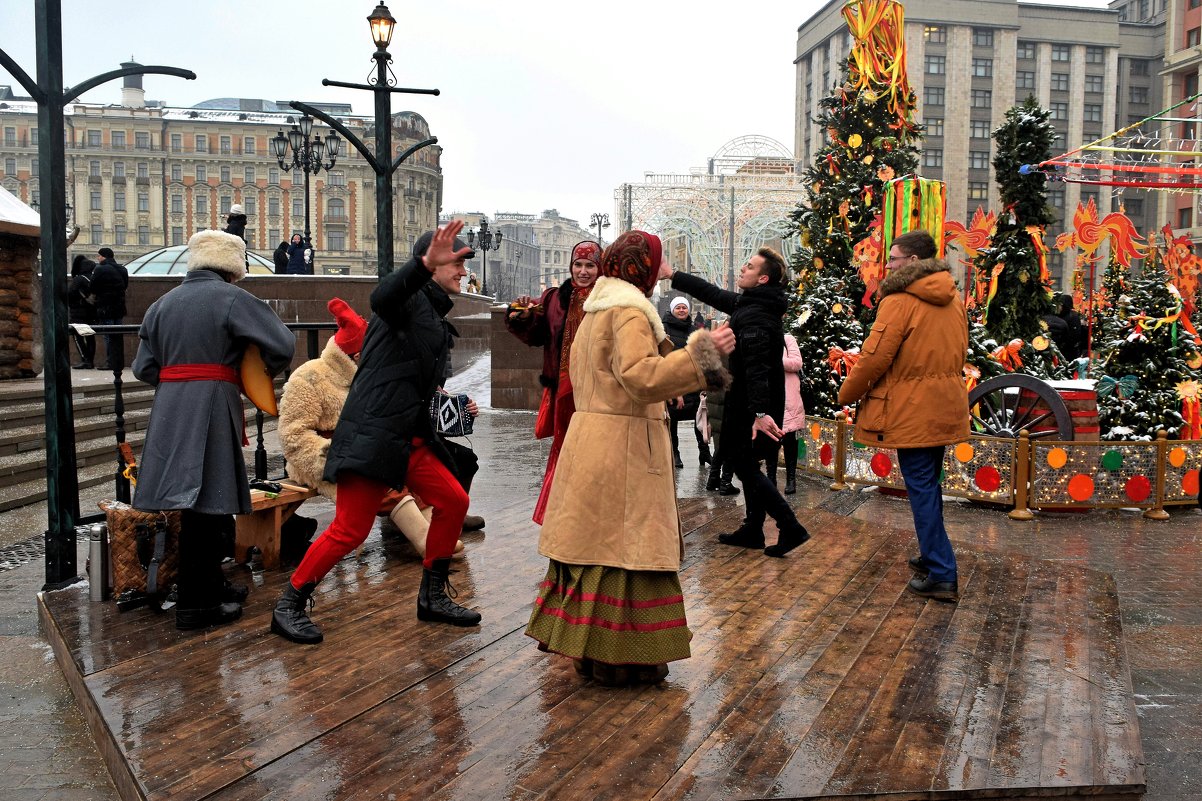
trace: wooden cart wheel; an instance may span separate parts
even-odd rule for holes
[[[1073,419],[1063,400],[1054,388],[1036,377],[1024,374],[1010,374],[989,379],[976,386],[969,394],[972,433],[1001,438],[1017,438],[1022,430],[1027,430],[1031,439],[1043,438],[1070,441],[1074,438]],[[1038,398],[1039,404],[1031,403],[1031,394]]]

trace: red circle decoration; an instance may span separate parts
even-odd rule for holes
[[[1001,487],[1001,477],[999,472],[994,466],[983,466],[974,473],[974,481],[978,488],[985,492],[993,493]]]
[[[1075,502],[1082,503],[1088,500],[1094,493],[1094,484],[1093,480],[1090,476],[1083,474],[1077,474],[1068,482],[1067,489],[1069,497]]]
[[[1128,498],[1133,502],[1140,503],[1144,501],[1150,496],[1152,489],[1151,483],[1147,477],[1142,475],[1132,476],[1125,484],[1125,492]]]
[[[892,462],[888,456],[884,453],[879,452],[871,458],[870,465],[873,473],[882,478],[888,476],[892,470],[893,466]]]
[[[1190,469],[1182,477],[1181,481],[1182,491],[1187,495],[1197,495],[1199,492],[1199,469]]]
[[[820,453],[820,461],[823,466],[830,466],[833,460],[833,452],[830,444],[826,443],[821,446]]]

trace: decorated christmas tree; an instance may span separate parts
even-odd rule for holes
[[[1008,343],[1016,339],[1026,342],[1042,333],[1041,318],[1052,311],[1051,280],[1046,264],[1047,247],[1044,241],[1045,227],[1056,220],[1046,201],[1044,175],[1028,168],[1050,157],[1056,130],[1048,121],[1050,112],[1041,108],[1032,96],[1025,102],[1006,111],[1006,122],[995,131],[996,152],[992,162],[999,187],[1002,210],[989,245],[979,250],[975,263],[978,280],[985,289],[985,296],[981,303],[981,320],[991,337],[999,343]]]
[[[858,357],[858,347],[863,337],[863,329],[853,313],[854,303],[846,293],[846,285],[840,277],[823,271],[813,277],[805,293],[792,299],[790,312],[785,321],[786,329],[797,339],[808,383],[803,381],[803,400],[808,414],[830,419],[841,407],[837,403],[838,387]]]

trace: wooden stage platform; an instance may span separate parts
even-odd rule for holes
[[[489,511],[487,535],[466,537],[468,558],[455,578],[463,602],[484,614],[478,630],[423,624],[414,617],[420,566],[404,545],[372,538],[361,558],[344,560],[319,589],[313,615],[327,636],[319,647],[296,646],[268,633],[269,611],[287,574],[270,572],[257,577],[242,621],[205,632],[176,632],[172,616],[89,603],[85,587],[42,595],[43,625],[124,798],[160,801],[289,799],[758,799],[762,798],[1017,799],[1088,797],[1094,801],[1140,798],[1144,789],[1143,759],[1114,583],[1104,574],[1054,562],[1034,562],[960,550],[961,604],[926,602],[905,592],[913,535],[812,509],[800,514],[816,539],[782,560],[717,544],[714,536],[737,525],[741,508],[715,497],[681,502],[688,546],[682,577],[694,650],[660,686],[612,689],[581,680],[565,658],[540,653],[523,631],[545,563],[536,553],[537,528],[528,521],[530,499]]]

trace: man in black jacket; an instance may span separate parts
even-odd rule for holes
[[[305,611],[316,585],[339,561],[365,541],[387,490],[406,486],[433,507],[416,612],[421,620],[473,627],[482,616],[452,601],[447,592],[450,560],[468,509],[469,497],[456,478],[454,460],[431,424],[431,401],[446,374],[454,328],[446,319],[466,271],[463,263],[475,253],[456,237],[464,223],[455,220],[434,232],[425,233],[415,245],[412,259],[382,279],[371,295],[371,315],[357,369],[326,455],[324,480],[337,484],[336,512],[332,523],[310,547],[275,606],[271,630],[292,641],[311,644],[322,641],[322,634]]]
[[[660,279],[670,278],[672,287],[691,295],[719,311],[730,314],[730,324],[736,336],[736,348],[729,361],[733,382],[726,395],[722,431],[722,446],[744,488],[747,511],[742,525],[734,532],[718,536],[720,542],[733,546],[764,549],[765,555],[781,557],[811,538],[783,496],[761,468],[759,463],[778,451],[785,404],[784,374],[781,357],[784,348],[783,319],[787,304],[783,281],[786,266],[780,254],[769,248],[761,248],[740,270],[737,283],[740,294],[721,289],[695,276],[676,272],[665,262],[661,268]],[[777,543],[766,548],[763,527],[767,515],[774,519],[780,532]]]
[[[92,294],[95,299],[95,310],[98,325],[120,325],[126,313],[126,292],[128,285],[128,274],[125,267],[115,262],[113,250],[108,247],[101,247],[98,251],[99,260],[93,272],[91,286]],[[123,335],[118,334],[105,334],[105,362],[96,366],[96,369],[118,371],[124,369]]]

